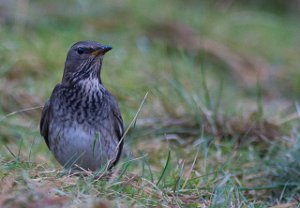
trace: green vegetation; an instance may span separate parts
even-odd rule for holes
[[[275,1],[271,6],[269,1],[238,2],[230,1],[207,1],[201,3],[193,0],[136,1],[130,0],[88,1],[4,1],[0,5],[0,201],[0,207],[183,207],[300,207],[300,166],[299,98],[300,94],[300,25],[296,2]],[[105,57],[102,75],[103,82],[119,101],[126,126],[131,126],[125,138],[126,145],[123,158],[113,173],[108,174],[104,169],[97,173],[85,172],[83,177],[66,174],[55,160],[39,133],[39,123],[41,108],[55,86],[61,79],[67,51],[72,44],[80,40],[95,40],[114,47]],[[148,97],[142,100],[148,91]],[[138,118],[133,119],[138,111]],[[145,101],[141,109],[138,107]]]

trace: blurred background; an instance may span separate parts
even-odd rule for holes
[[[223,0],[198,1],[194,0],[151,0],[147,1],[127,0],[84,1],[8,0],[0,0],[0,153],[1,165],[5,171],[0,175],[3,179],[13,170],[20,173],[19,167],[9,165],[17,158],[21,161],[29,161],[35,164],[42,164],[45,169],[59,167],[39,134],[39,123],[41,108],[50,95],[55,85],[60,82],[67,52],[71,45],[80,40],[93,40],[114,47],[105,57],[102,73],[102,80],[119,102],[126,127],[131,122],[145,94],[149,92],[135,126],[129,132],[126,138],[126,158],[136,157],[147,154],[147,161],[154,171],[161,171],[169,151],[174,152],[172,160],[177,165],[183,160],[191,165],[198,150],[199,158],[195,164],[195,171],[201,175],[210,171],[218,173],[205,181],[212,180],[212,186],[219,184],[213,180],[225,174],[219,172],[219,165],[239,160],[239,163],[227,165],[221,167],[237,176],[240,182],[238,186],[266,186],[278,182],[271,191],[241,193],[247,202],[262,201],[262,204],[285,202],[293,203],[294,198],[299,196],[294,190],[299,188],[299,156],[298,149],[300,145],[298,135],[300,84],[300,0],[255,0],[251,1]],[[291,180],[295,184],[277,200],[283,188],[281,185]],[[136,163],[132,168],[132,172],[140,172],[140,166]],[[275,163],[270,165],[270,158],[278,158]],[[293,161],[284,159],[288,152]],[[238,152],[233,157],[230,153],[234,150]],[[206,182],[199,181],[196,186]],[[214,203],[224,203],[217,200]]]

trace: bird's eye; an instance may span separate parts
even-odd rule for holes
[[[83,54],[84,52],[83,48],[79,48],[81,47],[77,48],[77,53],[79,54]]]

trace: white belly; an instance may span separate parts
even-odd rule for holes
[[[51,150],[60,164],[67,168],[73,167],[77,165],[85,169],[94,170],[105,167],[110,164],[114,161],[117,155],[117,142],[109,135],[107,131],[99,132],[93,131],[89,131],[85,130],[82,126],[76,124],[76,129],[73,125],[68,127],[63,130],[58,128],[50,129],[50,132],[52,140],[49,142]]]

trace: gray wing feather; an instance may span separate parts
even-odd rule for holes
[[[49,145],[48,135],[49,131],[49,123],[51,114],[51,110],[50,101],[49,99],[44,106],[42,113],[40,124],[40,134],[43,136],[46,143],[48,147],[49,148],[50,148]]]
[[[49,149],[50,149],[48,135],[49,137],[49,128],[50,122],[52,118],[51,119],[52,113],[52,104],[53,99],[55,99],[57,95],[57,93],[62,87],[62,85],[61,84],[57,84],[54,89],[50,98],[45,104],[43,109],[40,124],[40,134],[43,136],[46,143]]]
[[[124,129],[122,117],[117,103],[113,96],[112,98],[111,101],[112,106],[111,111],[112,109],[112,115],[113,115],[112,119],[115,132],[118,138],[117,138],[119,142],[119,146],[117,156],[115,160],[111,166],[112,167],[117,163],[120,158],[122,152],[124,141],[123,139],[122,139],[124,133]],[[121,141],[120,141],[121,139],[123,140]]]

